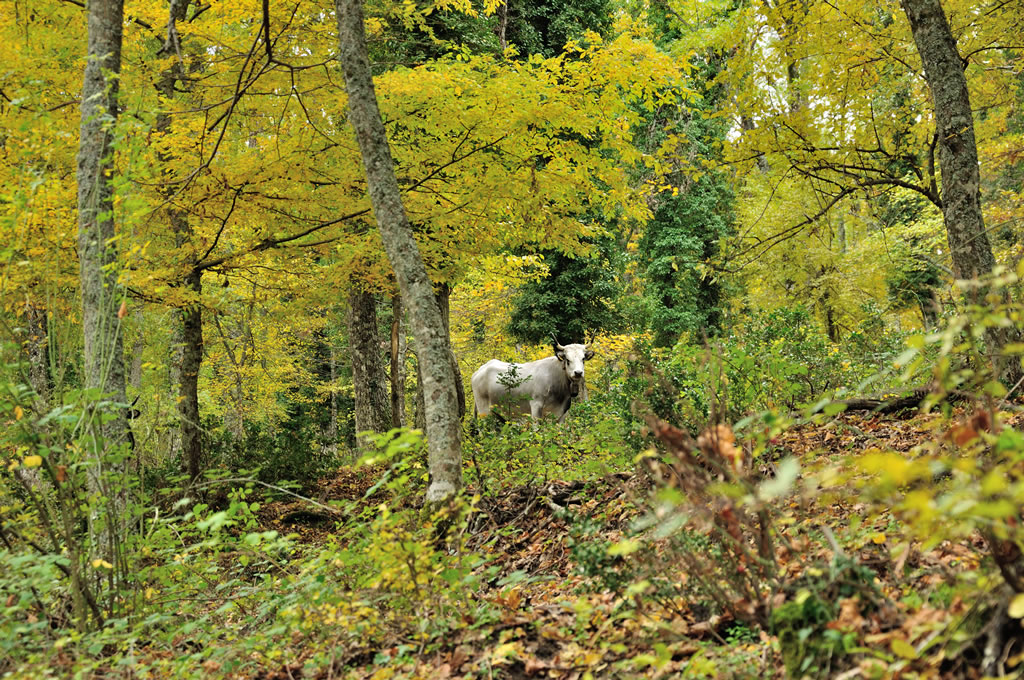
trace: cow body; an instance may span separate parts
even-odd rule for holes
[[[494,411],[496,416],[505,418],[528,414],[536,421],[546,414],[552,414],[562,423],[574,398],[578,398],[584,383],[584,362],[594,354],[582,344],[560,345],[555,341],[555,355],[531,362],[514,364],[498,360],[490,360],[480,367],[471,377],[471,384],[474,395],[476,413],[483,417]]]

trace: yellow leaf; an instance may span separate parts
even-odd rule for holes
[[[908,642],[900,638],[894,638],[891,642],[891,646],[892,650],[896,655],[906,659],[917,659],[917,652],[913,646]]]
[[[21,406],[14,406],[14,415],[16,420],[21,420],[24,414],[24,412]]]
[[[1024,593],[1019,593],[1012,599],[1008,609],[1008,615],[1012,618],[1020,618],[1024,617]]]
[[[107,561],[102,559],[94,559],[92,563],[93,568],[100,568],[113,569],[113,565]]]
[[[25,467],[31,468],[38,467],[42,464],[42,460],[41,456],[36,455],[32,455],[25,458],[22,462]]]
[[[885,543],[887,539],[885,532],[878,532],[873,535],[871,539],[873,543],[880,545]]]

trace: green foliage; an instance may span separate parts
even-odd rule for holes
[[[840,629],[827,626],[839,616],[840,599],[857,598],[866,612],[875,610],[881,597],[873,584],[875,574],[869,569],[845,558],[839,558],[826,570],[810,569],[803,578],[789,586],[793,594],[786,602],[772,610],[770,622],[773,633],[778,636],[783,658],[789,677],[831,677],[842,668],[842,658],[852,647],[856,638],[852,633],[843,633]]]
[[[464,460],[473,465],[464,473],[467,481],[491,489],[534,481],[551,479],[576,480],[600,475],[627,465],[635,450],[626,438],[625,419],[609,407],[603,397],[595,395],[585,402],[574,401],[565,421],[560,424],[545,420],[537,428],[529,418],[510,420],[492,428],[483,427],[464,439]],[[488,416],[486,423],[495,420]]]
[[[697,68],[693,78],[694,86],[702,96],[692,107],[668,106],[647,113],[647,120],[637,127],[637,144],[650,153],[671,140],[685,140],[685,148],[677,148],[665,176],[654,178],[661,191],[652,198],[656,205],[651,218],[644,226],[638,247],[639,264],[642,269],[649,328],[654,332],[654,344],[659,347],[672,346],[685,332],[697,340],[716,335],[721,328],[723,311],[722,284],[709,267],[719,250],[719,242],[732,233],[734,192],[727,174],[713,168],[721,156],[721,146],[727,130],[724,120],[713,115],[722,91],[712,83],[722,61],[714,53],[706,58],[694,57]]]
[[[574,517],[569,515],[570,526],[567,546],[577,569],[590,580],[586,588],[599,591],[605,590],[620,595],[634,578],[630,565],[620,555],[614,554],[613,543],[600,537],[601,524],[588,517]]]
[[[515,337],[524,342],[537,344],[549,342],[553,332],[561,344],[586,341],[589,335],[598,332],[618,332],[623,324],[623,318],[617,307],[617,303],[624,290],[616,275],[618,264],[615,239],[610,236],[595,241],[595,256],[571,256],[558,251],[547,251],[543,257],[549,269],[546,277],[524,284],[514,299],[508,330]]]
[[[511,0],[508,4],[508,25],[506,29],[507,41],[518,48],[520,54],[525,55],[539,54],[548,57],[562,54],[564,46],[570,41],[581,41],[588,30],[606,37],[611,29],[613,13],[610,0],[568,0],[564,2],[557,0]]]
[[[727,212],[731,194],[722,176],[708,174],[688,186],[683,192],[663,198],[645,228],[639,247],[641,263],[645,266],[645,294],[648,306],[648,323],[654,334],[654,344],[661,347],[674,345],[681,335],[687,334],[696,339],[717,335],[722,321],[721,287],[719,282],[702,273],[702,266],[716,254],[718,240],[728,234],[731,227]]]
[[[294,407],[287,409],[285,419],[280,423],[269,425],[257,422],[245,422],[245,437],[240,439],[214,422],[207,422],[206,452],[209,457],[209,468],[254,471],[259,480],[272,483],[293,482],[305,486],[337,467],[339,460],[323,442],[323,429],[318,417],[324,413],[321,409],[299,408]]]
[[[864,321],[843,344],[832,343],[809,312],[803,307],[777,309],[747,316],[703,348],[683,340],[670,350],[653,347],[642,339],[635,341],[634,350],[624,362],[608,368],[597,380],[607,385],[599,398],[623,418],[625,435],[634,449],[643,449],[643,422],[633,415],[635,402],[661,418],[685,426],[694,434],[713,414],[733,423],[752,413],[770,410],[795,411],[820,399],[847,392],[860,393],[865,389],[888,390],[902,383],[890,366],[904,348],[903,335],[888,328],[878,310],[869,309]]]
[[[1020,544],[1024,540],[1018,516],[1024,497],[1024,481],[1019,472],[1024,456],[1024,437],[1005,423],[1010,385],[1002,383],[999,377],[1020,367],[1024,344],[1020,342],[1022,310],[1018,290],[1018,274],[1003,271],[986,281],[966,284],[981,287],[988,292],[985,306],[970,305],[964,313],[951,318],[937,332],[911,337],[898,361],[906,377],[929,365],[935,380],[934,392],[923,407],[940,411],[946,435],[910,458],[894,453],[878,451],[860,461],[861,469],[871,475],[865,482],[865,495],[883,504],[890,504],[896,513],[924,542],[926,549],[948,539],[964,537],[980,530],[994,546]],[[953,393],[969,395],[973,412],[958,415],[945,397]],[[1002,329],[1005,346],[992,347],[991,328]]]

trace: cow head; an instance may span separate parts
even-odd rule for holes
[[[572,396],[578,396],[580,388],[584,380],[584,362],[592,358],[594,354],[593,350],[588,349],[586,344],[572,344],[564,346],[559,343],[553,334],[552,336],[554,353],[561,365],[570,384]]]

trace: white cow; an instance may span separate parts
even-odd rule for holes
[[[578,398],[584,386],[584,362],[595,354],[584,344],[561,345],[553,338],[554,355],[540,360],[519,364],[509,363],[498,360],[489,360],[472,375],[471,382],[475,403],[475,413],[483,417],[495,410],[495,415],[499,418],[529,413],[535,422],[545,414],[554,414],[562,423],[574,398]]]

